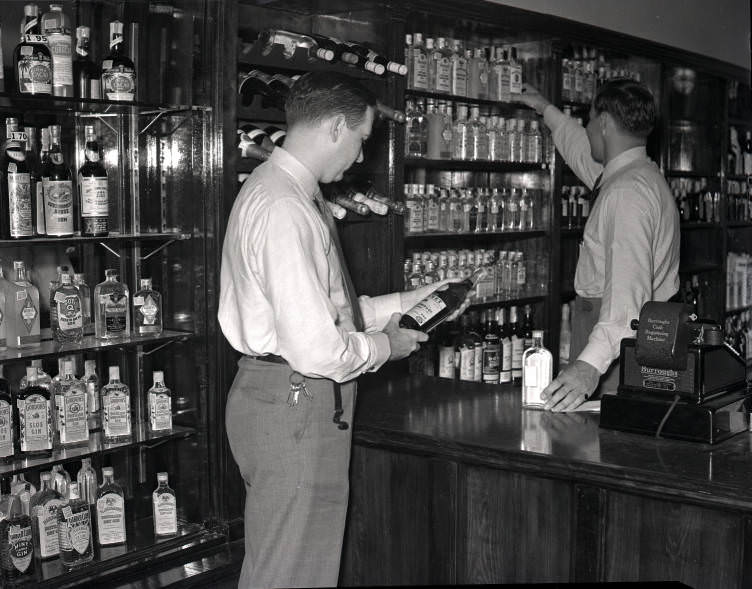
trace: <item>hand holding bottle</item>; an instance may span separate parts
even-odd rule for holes
[[[544,97],[536,88],[529,84],[523,84],[522,90],[521,94],[517,95],[517,100],[536,110],[537,113],[542,115],[546,107],[551,104],[549,100]]]
[[[421,331],[403,328],[398,325],[401,317],[400,313],[394,313],[382,331],[386,334],[389,340],[391,350],[389,360],[397,360],[405,358],[420,348],[420,342],[424,342],[428,340],[428,335]]]
[[[442,291],[447,289],[449,284],[460,283],[464,279],[460,277],[454,278],[447,278],[437,282],[423,286],[413,290],[401,292],[402,308],[408,310],[427,297],[435,291]],[[452,321],[461,316],[471,303],[471,297],[466,297],[456,311],[452,312],[444,321]]]

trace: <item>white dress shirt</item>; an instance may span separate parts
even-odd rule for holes
[[[338,255],[326,223],[316,208],[312,197],[319,188],[314,175],[298,160],[282,148],[275,148],[268,161],[258,166],[242,186],[231,211],[222,252],[221,287],[218,317],[222,331],[233,348],[247,355],[275,354],[284,357],[294,370],[308,376],[329,378],[338,382],[348,381],[367,371],[377,370],[390,356],[389,338],[381,331],[394,312],[403,312],[413,304],[412,297],[396,293],[374,297],[362,296],[358,298],[365,325],[365,332],[356,332]]]
[[[623,152],[603,166],[592,159],[589,142],[585,129],[574,120],[552,106],[546,106],[543,119],[551,131],[556,146],[571,169],[590,189],[602,171],[601,188],[586,223],[575,275],[575,290],[579,296],[602,299],[599,320],[590,334],[587,345],[577,358],[593,365],[602,375],[619,355],[621,338],[635,336],[629,322],[638,317],[644,303],[651,300],[666,301],[679,290],[679,214],[669,187],[656,164],[648,158],[644,147],[636,147]]]

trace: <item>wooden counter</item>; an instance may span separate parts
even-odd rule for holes
[[[698,589],[752,588],[752,437],[747,431],[715,446],[654,438],[598,428],[598,414],[547,412],[521,409],[519,388],[491,386],[425,377],[375,378],[363,379],[358,396],[351,474],[351,499],[341,581],[347,585],[516,583],[535,582],[680,581]]]

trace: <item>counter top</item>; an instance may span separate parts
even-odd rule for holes
[[[441,457],[460,462],[507,468],[624,489],[638,489],[641,493],[681,497],[685,500],[747,510],[752,508],[752,434],[744,432],[715,445],[664,439],[600,428],[598,413],[556,413],[522,408],[520,388],[507,385],[485,385],[424,376],[384,377],[378,374],[365,377],[360,381],[353,437],[356,444]]]

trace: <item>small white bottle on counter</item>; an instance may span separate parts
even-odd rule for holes
[[[552,380],[553,365],[552,354],[543,345],[543,330],[533,330],[533,345],[524,352],[522,362],[523,366],[522,389],[522,403],[524,407],[542,408],[544,404],[541,398],[542,392]]]

